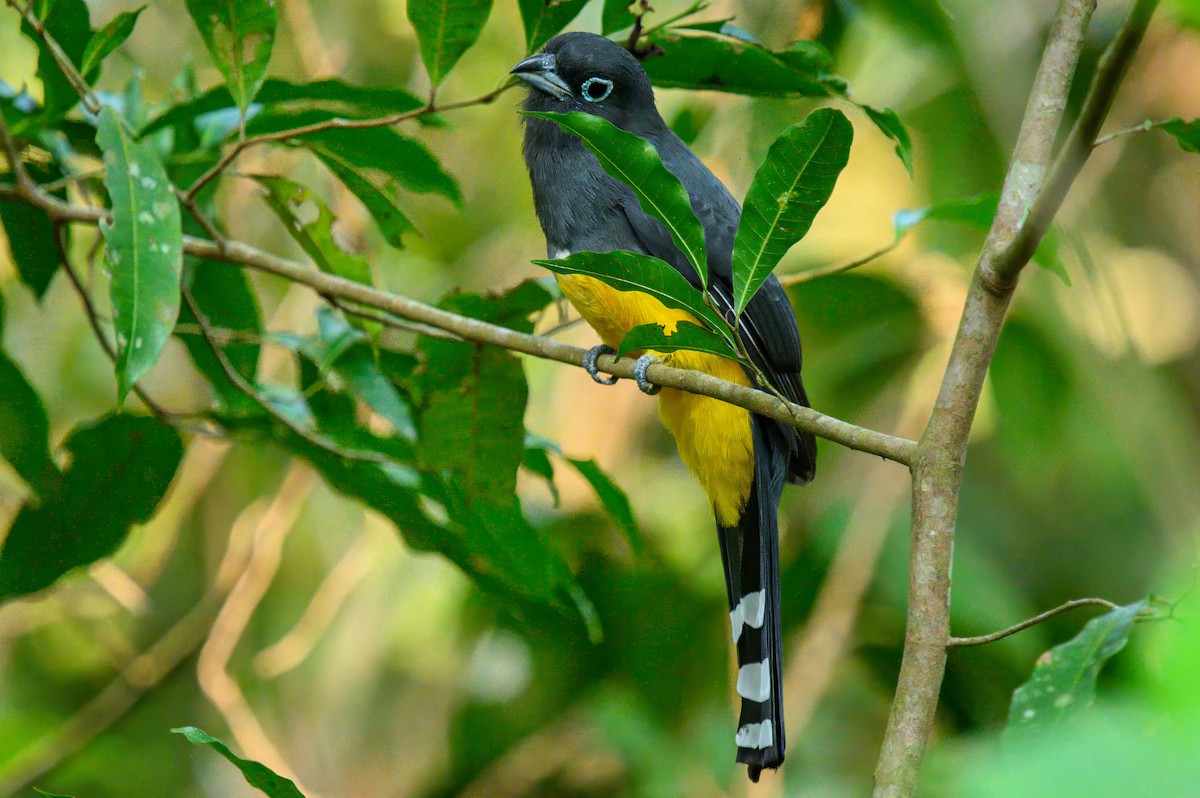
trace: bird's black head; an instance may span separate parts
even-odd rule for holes
[[[599,35],[583,32],[560,34],[548,42],[542,51],[521,61],[510,72],[530,84],[529,96],[525,104],[526,110],[560,112],[581,111],[602,117],[627,130],[661,125],[649,79],[638,61],[622,46]]]

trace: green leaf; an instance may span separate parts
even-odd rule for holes
[[[126,41],[133,31],[138,17],[147,6],[143,5],[134,11],[120,13],[101,29],[93,34],[87,44],[82,56],[80,71],[86,76],[95,69],[122,44]]]
[[[1070,640],[1044,653],[1038,660],[1030,680],[1016,690],[1010,706],[1006,736],[1016,734],[1042,734],[1050,732],[1067,718],[1091,705],[1095,698],[1097,677],[1103,665],[1126,645],[1134,620],[1149,604],[1144,600],[1114,610],[1089,621],[1080,633]]]
[[[604,0],[601,17],[601,33],[606,36],[628,28],[633,24],[634,18],[629,10],[632,0]]]
[[[537,50],[548,40],[559,32],[577,16],[589,0],[519,0],[519,8],[525,33],[526,52],[531,53]]]
[[[15,266],[22,282],[30,288],[38,299],[42,298],[60,267],[60,259],[54,239],[54,228],[46,213],[30,204],[21,202],[0,202],[0,223],[4,228],[9,247],[12,262]],[[26,170],[36,182],[42,183],[63,178],[62,172],[54,166],[47,168],[34,163],[25,163]],[[6,172],[0,172],[0,181],[12,183],[14,178]],[[65,200],[65,192],[56,192],[56,196]],[[64,236],[70,228],[64,228]]]
[[[47,798],[73,798],[73,796],[62,794],[48,792],[39,788],[35,787],[32,789],[38,794]]]
[[[576,252],[566,258],[555,260],[537,260],[533,262],[561,275],[582,275],[596,278],[621,291],[636,291],[649,294],[669,307],[687,311],[703,321],[713,330],[732,340],[728,324],[711,308],[706,304],[704,296],[670,265],[652,256],[624,251],[606,253]]]
[[[187,7],[216,66],[223,76],[235,103],[244,111],[255,98],[265,79],[273,48],[277,21],[275,2],[271,0],[186,0]]]
[[[686,190],[678,178],[666,169],[653,145],[636,135],[622,130],[603,118],[587,113],[575,111],[565,114],[546,112],[525,112],[530,116],[552,121],[565,131],[578,137],[595,156],[606,173],[624,183],[634,191],[643,210],[666,226],[676,245],[694,267],[702,285],[707,287],[708,279],[704,230],[694,213]]]
[[[238,768],[245,778],[246,782],[272,798],[305,798],[291,780],[277,774],[259,762],[240,758],[219,740],[196,727],[171,728],[171,733],[182,734],[189,742],[208,746]]]
[[[265,199],[295,240],[322,271],[367,285],[372,283],[369,264],[362,258],[345,252],[334,240],[332,228],[335,218],[325,203],[310,189],[286,178],[274,176],[255,176],[256,181],[266,189]],[[316,207],[317,215],[313,221],[304,224],[296,213],[301,207],[310,204]]]
[[[409,92],[399,88],[359,86],[332,79],[303,83],[293,83],[283,79],[267,78],[255,98],[255,109],[260,105],[265,113],[292,114],[303,112],[324,114],[325,118],[341,117],[352,119],[370,118],[417,110],[424,103]],[[193,121],[202,115],[237,107],[227,87],[218,86],[188,101],[171,107],[150,121],[139,133],[139,139],[164,128]],[[251,116],[250,124],[259,117]],[[255,132],[268,132],[261,128]]]
[[[568,458],[566,459],[591,486],[604,507],[625,533],[635,553],[642,551],[643,546],[629,500],[624,491],[604,473],[594,459],[587,460]]]
[[[773,142],[763,163],[758,169],[747,193],[735,240],[732,258],[735,312],[740,315],[787,250],[806,234],[817,214],[831,196],[838,177],[848,161],[853,132],[850,123],[840,111],[823,107],[813,112],[802,122],[787,129]]]
[[[1172,136],[1183,150],[1193,153],[1200,153],[1200,119],[1185,121],[1178,117],[1166,121],[1154,123],[1152,127],[1162,130]]]
[[[42,18],[44,30],[58,45],[71,62],[77,67],[81,62],[83,53],[92,35],[89,10],[84,0],[56,0]],[[64,75],[51,50],[24,18],[21,23],[21,31],[35,43],[38,49],[38,64],[37,75],[43,85],[43,107],[42,116],[51,121],[62,116],[79,102],[79,97],[71,83]]]
[[[859,105],[862,109],[881,132],[895,143],[895,152],[905,167],[911,179],[914,174],[912,158],[912,143],[908,131],[896,113],[890,109],[879,110],[867,105]]]
[[[672,333],[667,333],[663,325],[653,323],[634,327],[626,334],[619,345],[616,357],[623,357],[628,353],[643,350],[653,350],[659,352],[672,352],[683,350],[704,352],[735,360],[740,360],[737,354],[721,336],[705,328],[685,321],[680,321]]]
[[[422,58],[432,84],[436,87],[457,62],[464,52],[474,44],[483,29],[492,7],[492,0],[408,0],[407,15],[416,32]]]
[[[257,339],[262,334],[261,319],[257,301],[244,269],[218,262],[199,260],[188,265],[185,278],[188,282],[192,298],[208,322],[216,329],[239,337],[220,343],[229,364],[251,384],[255,383],[261,346]],[[196,366],[209,381],[225,413],[246,416],[260,415],[262,411],[258,404],[230,380],[210,348],[199,334],[192,332],[182,334],[177,332]],[[181,306],[179,324],[199,326],[188,305]]]
[[[841,96],[847,92],[844,81],[826,72],[827,65],[815,63],[810,50],[799,54],[775,53],[764,47],[732,36],[667,28],[650,35],[646,42],[662,51],[661,55],[648,59],[643,64],[653,84],[660,87],[714,90],[754,96],[777,97],[787,96],[814,97]]]
[[[0,552],[0,597],[25,595],[43,589],[74,568],[85,566],[113,553],[125,538],[131,525],[148,521],[166,492],[182,456],[182,444],[177,431],[154,418],[115,414],[74,432],[64,446],[72,456],[71,466],[54,492],[47,492],[38,508],[24,507],[12,526]]]
[[[112,202],[113,222],[100,222],[112,275],[110,288],[117,348],[116,372],[119,397],[122,401],[135,382],[156,363],[175,324],[179,312],[182,259],[182,233],[179,207],[164,169],[155,152],[148,145],[132,141],[114,111],[108,106],[101,111],[96,141],[104,153],[105,183]]]
[[[558,507],[560,503],[560,496],[554,481],[554,475],[553,466],[545,449],[527,444],[524,451],[522,466],[528,470],[544,479],[551,494],[554,506]]]
[[[40,495],[55,483],[59,473],[50,456],[48,447],[49,425],[45,409],[39,395],[26,379],[17,364],[0,351],[0,454],[26,482],[35,493]]]

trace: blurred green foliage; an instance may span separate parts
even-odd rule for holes
[[[78,797],[255,795],[230,765],[168,733],[175,726],[201,724],[244,756],[294,776],[308,795],[713,795],[744,791],[730,752],[733,705],[724,588],[708,510],[646,402],[630,385],[598,389],[579,371],[451,341],[388,332],[378,353],[362,342],[379,331],[316,312],[319,301],[275,278],[211,263],[184,263],[191,299],[144,388],[173,411],[215,411],[236,442],[231,446],[189,433],[184,453],[157,428],[135,444],[158,444],[150,460],[105,428],[158,422],[114,415],[114,376],[47,241],[44,216],[0,202],[3,353],[0,357],[0,521],[13,523],[0,565],[21,566],[46,553],[44,516],[77,535],[79,524],[57,510],[84,458],[176,477],[166,499],[111,558],[62,578],[52,589],[0,607],[0,793],[37,787]],[[1100,675],[1097,703],[1051,733],[1000,742],[1014,689],[1030,679],[1038,655],[1084,628],[1084,609],[985,647],[951,651],[925,795],[1189,795],[1198,782],[1197,604],[1188,584],[1200,534],[1200,239],[1200,159],[1184,151],[1195,131],[1182,122],[1105,143],[1071,194],[1053,261],[1070,279],[1030,270],[999,345],[968,457],[955,552],[954,634],[983,634],[1080,595],[1131,603],[1153,592],[1186,599],[1169,622],[1133,624],[1128,645]],[[852,85],[855,100],[898,111],[912,137],[914,181],[892,151],[902,142],[886,112],[846,112],[857,130],[848,166],[808,237],[781,261],[782,274],[856,257],[894,239],[894,213],[996,194],[1050,14],[1042,2],[742,2],[709,9],[765,43],[705,39],[703,47],[750,53],[763,69],[741,69],[695,49],[650,63],[663,113],[740,198],[777,134]],[[98,95],[143,134],[180,188],[202,176],[240,125],[230,101],[266,107],[247,124],[251,135],[314,121],[416,111],[429,90],[428,65],[446,102],[484,95],[555,25],[613,32],[629,25],[620,3],[288,2],[258,8],[279,20],[271,41],[231,42],[196,29],[179,4],[152,2],[94,76]],[[241,173],[285,175],[323,200],[322,244],[368,254],[358,278],[474,316],[547,331],[561,321],[532,261],[545,253],[524,178],[515,95],[376,132],[365,156],[350,137],[303,138],[243,155]],[[828,662],[829,682],[788,675],[787,705],[815,704],[777,780],[787,795],[848,796],[867,792],[901,651],[907,578],[907,494],[868,458],[824,443],[817,482],[785,495],[782,565],[790,668],[800,648]],[[982,231],[932,211],[893,251],[859,270],[793,287],[814,406],[836,416],[914,437],[931,406]],[[56,152],[96,159],[95,131],[47,49],[11,7],[0,12],[0,112],[19,135],[49,127],[33,177],[46,183],[64,176]],[[1176,0],[1137,59],[1112,115],[1112,129],[1200,114],[1200,36],[1186,25],[1195,3]],[[197,193],[231,236],[280,253],[312,252],[263,204],[257,182],[228,177]],[[846,645],[804,646],[830,622],[818,597],[832,562],[848,550],[870,577]],[[136,3],[55,0],[44,20],[75,64],[110,46],[90,36]],[[164,485],[125,497],[115,476],[89,486],[89,529],[140,522]],[[487,472],[461,451],[461,401],[491,406]],[[88,260],[97,232],[76,227],[68,245],[86,285],[106,295],[108,263]],[[1085,74],[1123,11],[1102,3],[1084,59]],[[667,51],[722,26],[653,34]],[[200,341],[204,321],[225,334],[223,364]],[[663,0],[647,21],[652,26],[688,8]],[[420,21],[461,5],[463,16],[433,29]],[[761,89],[768,66],[793,96]],[[588,346],[595,337],[578,325],[560,334]],[[108,552],[57,563],[50,578]],[[251,398],[238,378],[274,388]],[[504,512],[475,512],[473,494]],[[184,233],[204,234],[185,213]]]

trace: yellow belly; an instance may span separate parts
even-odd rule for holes
[[[696,476],[709,498],[718,522],[726,526],[735,526],[740,519],[748,498],[753,474],[753,446],[749,411],[711,398],[666,388],[659,395],[660,418],[675,439],[683,462]],[[665,306],[655,298],[641,292],[621,292],[592,277],[559,275],[556,280],[566,296],[607,345],[616,349],[627,331],[640,324],[661,323],[669,334],[680,320],[699,323],[690,313]],[[680,351],[672,353],[654,353],[665,362],[679,368],[702,370],[722,379],[745,385],[750,384],[740,365],[729,359],[693,351]]]

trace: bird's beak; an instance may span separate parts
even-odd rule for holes
[[[570,89],[557,73],[557,62],[553,54],[545,53],[539,53],[528,57],[521,61],[511,69],[510,73],[525,81],[535,88],[547,93],[559,99],[567,98],[571,93]]]

